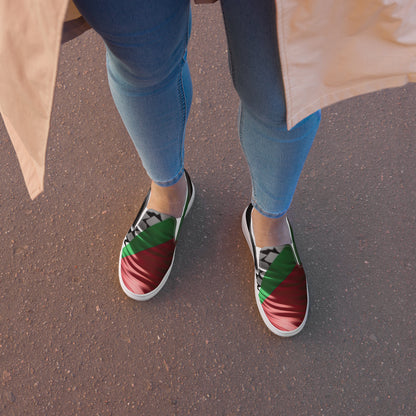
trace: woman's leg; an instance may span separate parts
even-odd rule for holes
[[[183,176],[184,139],[186,123],[192,99],[192,85],[186,57],[186,49],[190,31],[190,13],[189,0],[160,0],[156,1],[136,0],[76,0],[75,3],[85,18],[102,37],[107,48],[107,69],[110,88],[117,108],[146,170],[152,181],[152,199],[149,204],[163,212],[176,215],[175,202],[179,211],[183,206],[184,192],[186,192],[186,183]],[[175,199],[177,188],[183,191],[180,197]],[[162,200],[159,204],[158,194]]]
[[[283,84],[278,49],[274,0],[222,0],[222,5],[230,53],[230,66],[234,84],[240,98],[239,132],[242,146],[249,165],[252,182],[252,202],[255,208],[253,215],[255,236],[260,246],[277,245],[287,242],[288,232],[285,220],[285,214],[289,207],[302,169],[320,123],[320,112],[313,114],[288,131],[286,123],[286,111]]]
[[[221,0],[229,45],[231,70],[235,86],[241,100],[239,132],[242,145],[249,165],[252,181],[252,203],[244,213],[242,223],[243,231],[253,255],[255,274],[254,284],[257,307],[266,326],[275,334],[285,337],[296,335],[303,329],[308,316],[309,300],[306,276],[295,247],[290,227],[286,217],[301,171],[319,125],[320,112],[313,114],[289,131],[287,130],[285,100],[278,51],[274,0]]]
[[[174,262],[176,239],[183,220],[193,201],[193,186],[188,176],[184,174],[183,160],[185,127],[190,108],[192,93],[190,75],[186,59],[186,50],[190,29],[190,0],[76,0],[76,5],[89,23],[103,37],[107,50],[107,70],[110,87],[116,106],[141,158],[143,164],[152,181],[150,198],[146,198],[122,243],[119,262],[119,281],[124,292],[130,297],[139,301],[148,300],[158,293],[167,281]]]

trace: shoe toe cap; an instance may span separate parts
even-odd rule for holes
[[[302,267],[298,266],[269,296],[262,301],[261,306],[265,316],[272,326],[279,331],[286,333],[290,333],[298,330],[303,325],[307,315],[308,303],[308,293],[305,275]]]
[[[169,269],[172,263],[175,246],[174,241],[172,240],[167,242],[140,252],[123,257],[120,261],[120,276],[126,288],[131,292],[138,295],[146,294],[156,289],[162,281]]]

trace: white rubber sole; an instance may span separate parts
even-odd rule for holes
[[[137,294],[129,290],[125,285],[121,275],[121,259],[123,247],[123,242],[122,247],[120,251],[118,272],[119,274],[119,281],[122,288],[125,294],[132,299],[139,301],[145,301],[149,300],[155,296],[163,287],[168,279],[172,269],[174,262],[176,251],[176,246],[173,254],[172,261],[170,266],[159,285],[152,291],[148,293],[144,294]],[[191,181],[192,187],[192,195],[190,201],[189,201],[187,210],[182,220],[178,225],[177,231],[179,230],[182,224],[182,222],[188,214],[194,202],[195,196],[195,186]]]
[[[257,306],[261,317],[263,321],[269,330],[273,333],[281,337],[290,337],[298,334],[304,327],[306,323],[308,317],[309,307],[309,298],[308,285],[307,288],[307,306],[305,315],[304,319],[299,327],[292,331],[284,331],[280,330],[273,325],[267,317],[262,307],[258,294],[256,279],[256,273],[254,270],[254,292]],[[246,208],[243,213],[242,220],[242,230],[245,237],[254,261],[255,252],[254,254],[253,252],[250,229],[249,231],[246,220],[246,212],[248,208]]]

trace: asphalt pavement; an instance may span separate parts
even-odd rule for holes
[[[0,135],[0,415],[160,415],[270,415],[289,416],[312,415],[407,416],[416,415],[416,283],[416,143],[416,85],[410,85],[348,100],[323,110],[322,123],[301,178],[290,213],[301,257],[308,275],[311,300],[310,316],[304,331],[291,339],[282,339],[269,332],[260,318],[254,301],[252,260],[240,228],[240,217],[250,198],[250,179],[236,133],[238,102],[228,71],[227,48],[219,5],[194,7],[193,33],[188,54],[194,83],[194,98],[186,138],[186,165],[196,185],[196,202],[184,226],[172,274],[162,292],[150,302],[137,303],[124,295],[118,283],[118,260],[120,245],[148,190],[149,182],[112,102],[106,79],[104,48],[98,36],[91,31],[62,47],[48,148],[45,192],[34,201],[29,199],[14,151],[1,123]]]

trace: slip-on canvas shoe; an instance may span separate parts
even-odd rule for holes
[[[274,333],[282,337],[288,337],[298,334],[303,328],[307,319],[309,304],[308,290],[305,272],[299,258],[294,241],[292,230],[288,221],[287,222],[290,232],[292,243],[276,247],[265,247],[261,248],[256,246],[252,225],[252,213],[253,207],[251,203],[243,213],[242,222],[243,232],[253,256],[255,269],[254,280],[255,298],[261,316],[267,327]]]
[[[187,183],[187,196],[181,217],[177,218],[147,208],[150,190],[133,224],[127,233],[122,245],[119,262],[119,280],[123,290],[130,298],[140,301],[149,300],[160,291],[168,279],[174,260],[177,239],[183,220],[192,206],[195,196],[194,186],[187,172],[185,171]]]

